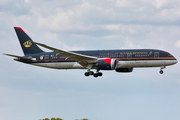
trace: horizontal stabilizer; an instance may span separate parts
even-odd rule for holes
[[[22,59],[34,61],[32,59],[28,58],[15,55],[7,54],[3,54],[5,55],[13,57],[16,57]]]

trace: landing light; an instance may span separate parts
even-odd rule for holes
[[[14,58],[14,60],[18,60],[18,58]]]

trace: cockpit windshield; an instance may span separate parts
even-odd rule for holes
[[[167,56],[170,57],[174,57],[172,55],[168,53]]]

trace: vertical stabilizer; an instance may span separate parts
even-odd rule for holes
[[[18,27],[14,27],[15,30],[17,35],[23,51],[24,53],[24,55],[32,54],[44,52],[44,51],[41,50],[37,45],[33,43],[31,38],[26,34],[22,28]]]

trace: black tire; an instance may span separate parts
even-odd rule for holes
[[[98,74],[96,73],[92,76],[97,77],[98,77]]]
[[[90,70],[89,75],[94,75],[94,73],[95,72],[91,71]]]
[[[161,70],[160,73],[161,74],[165,73]]]
[[[102,76],[103,75],[100,71],[98,74],[98,76]]]
[[[89,72],[85,72],[84,74],[85,76],[89,76]]]

